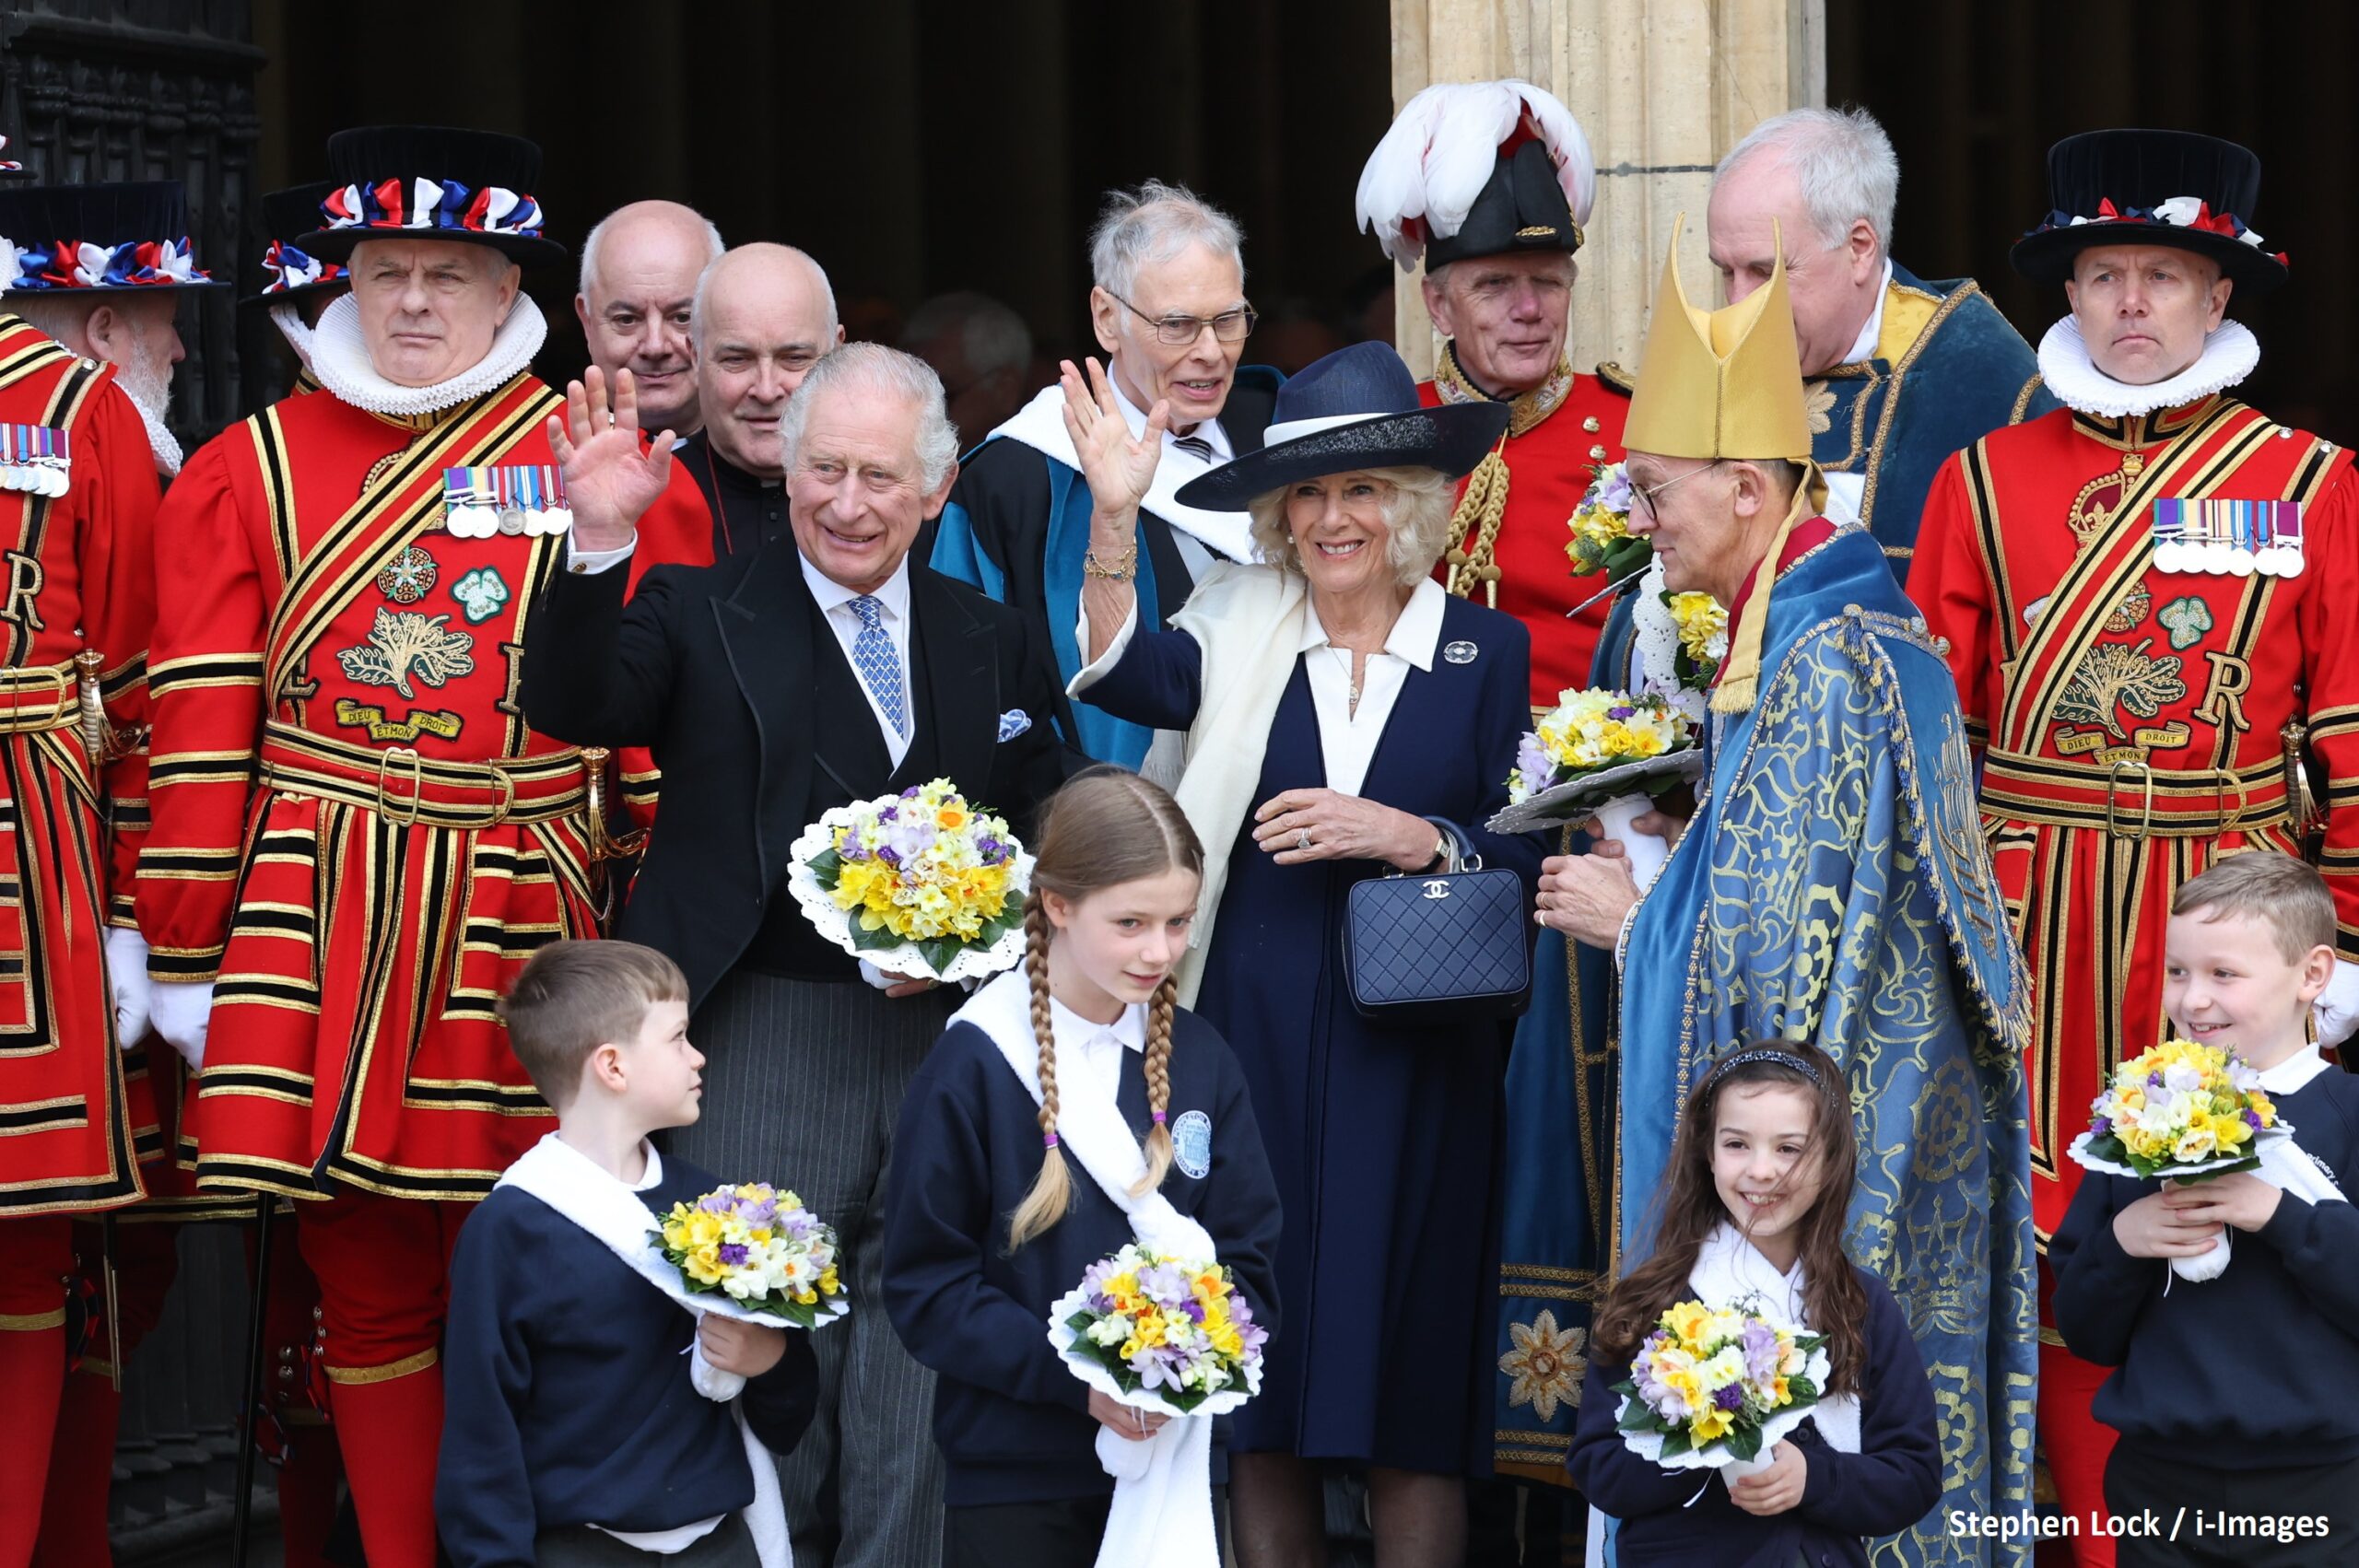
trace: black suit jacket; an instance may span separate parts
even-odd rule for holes
[[[664,951],[685,970],[695,1007],[740,958],[774,906],[792,908],[785,883],[792,844],[827,807],[882,793],[875,769],[885,754],[866,703],[823,697],[839,686],[820,659],[842,661],[803,576],[800,554],[783,538],[777,547],[707,568],[654,567],[625,603],[627,570],[557,574],[526,626],[521,698],[533,728],[579,745],[649,745],[663,774],[660,819],[616,934]],[[910,563],[911,687],[917,728],[910,754],[1028,837],[1040,803],[1083,760],[1063,747],[1051,722],[1056,695],[1021,615],[914,562]],[[1021,711],[1029,726],[1002,742],[1002,717]]]

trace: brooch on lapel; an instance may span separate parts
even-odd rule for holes
[[[999,718],[997,731],[997,743],[1003,743],[1021,736],[1032,727],[1029,715],[1020,708],[1007,711]]]
[[[1450,664],[1462,665],[1472,663],[1477,656],[1478,649],[1474,642],[1463,640],[1454,640],[1445,645],[1442,650],[1445,661]]]

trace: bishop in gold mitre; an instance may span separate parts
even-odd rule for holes
[[[1821,516],[1825,487],[1811,462],[1783,267],[1754,296],[1716,312],[1691,306],[1677,278],[1675,231],[1627,425],[1634,532],[1650,538],[1671,590],[1708,590],[1731,605],[1731,647],[1706,721],[1696,815],[1642,902],[1622,857],[1597,853],[1548,860],[1541,884],[1542,922],[1614,955],[1622,985],[1616,1213],[1625,1259],[1654,1249],[1651,1198],[1661,1183],[1680,1106],[1718,1060],[1751,1043],[1799,1038],[1821,1046],[1843,1071],[1860,1155],[1845,1236],[1851,1259],[1875,1275],[1871,1318],[1909,1324],[1930,1385],[1877,1377],[1860,1427],[1892,1455],[1919,1454],[1878,1481],[1876,1562],[2027,1562],[2014,1545],[1952,1536],[1949,1511],[2029,1522],[2035,1352],[2027,1109],[2019,1054],[2029,1019],[2025,973],[1980,836],[1960,710],[1951,675],[1867,531]],[[1622,1461],[1610,1385],[1632,1348],[1598,1342],[1567,1463],[1576,1484]],[[1638,1517],[1621,1524],[1629,1550],[1671,1523]],[[1846,1463],[1839,1423],[1811,1466]],[[1913,1387],[1917,1414],[1883,1402]]]

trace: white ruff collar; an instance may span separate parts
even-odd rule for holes
[[[307,370],[312,368],[314,330],[304,322],[298,302],[291,300],[281,300],[269,307],[268,317],[296,354],[302,367]]]
[[[375,414],[402,416],[423,415],[450,408],[503,386],[526,369],[546,340],[546,323],[541,310],[528,296],[519,294],[507,320],[499,328],[487,355],[474,367],[442,382],[422,387],[399,386],[378,374],[370,359],[360,326],[357,298],[348,293],[330,304],[312,333],[311,365],[324,389],[341,401]]]
[[[133,402],[143,423],[158,473],[168,478],[177,476],[182,465],[183,455],[181,444],[158,415],[135,397]]]
[[[2064,404],[2091,416],[2117,418],[2146,415],[2160,409],[2184,406],[2239,383],[2252,372],[2260,356],[2257,339],[2242,323],[2228,319],[2207,336],[2202,352],[2192,365],[2176,375],[2151,385],[2131,385],[2108,377],[2094,364],[2075,319],[2068,314],[2048,329],[2039,346],[2037,359],[2046,385]]]

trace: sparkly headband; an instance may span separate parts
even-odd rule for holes
[[[1813,1065],[1805,1059],[1790,1051],[1766,1047],[1742,1049],[1721,1059],[1714,1065],[1708,1077],[1717,1080],[1734,1068],[1754,1063],[1768,1063],[1781,1066],[1801,1073],[1815,1084],[1821,1083],[1820,1076]]]

